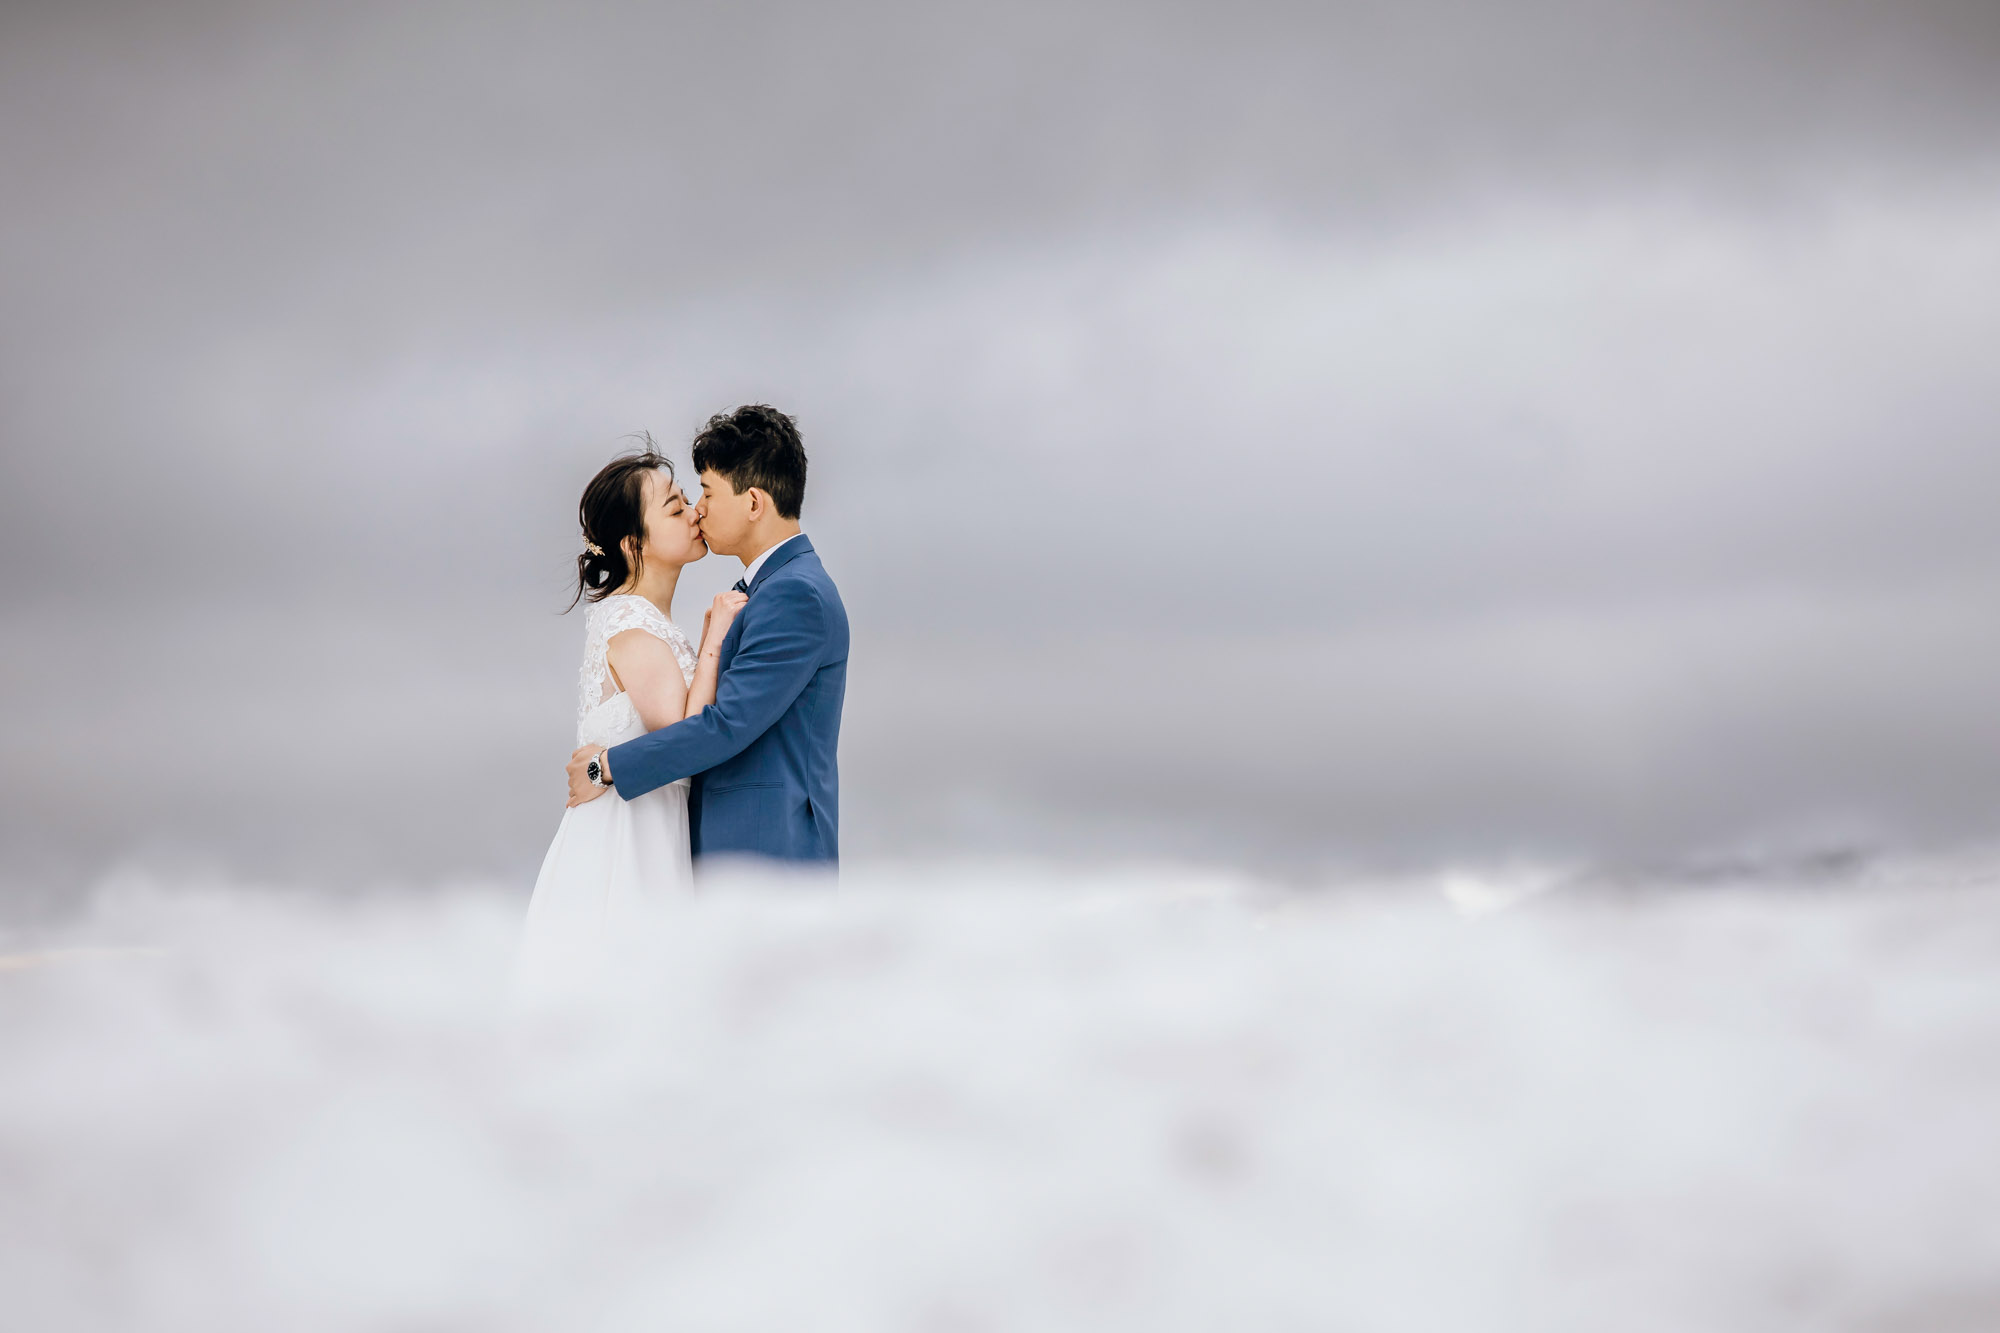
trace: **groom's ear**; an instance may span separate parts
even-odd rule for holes
[[[753,522],[759,520],[772,510],[772,501],[770,495],[761,488],[751,487],[744,493],[749,505],[749,517]]]

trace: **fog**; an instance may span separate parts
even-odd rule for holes
[[[1988,863],[1896,867],[1892,893],[1736,882],[1706,893],[1560,894],[1469,917],[1408,882],[1293,893],[1242,876],[1164,872],[1081,875],[1031,867],[849,876],[841,894],[737,887],[674,903],[639,1003],[509,1013],[504,987],[519,915],[501,894],[377,895],[338,907],[319,895],[128,876],[105,886],[84,918],[2,969],[0,1275],[11,1321],[39,1330],[458,1328],[1217,1329],[1975,1329],[1993,1324],[1995,1154],[1996,876]],[[1506,884],[1451,885],[1468,909],[1505,900]]]
[[[1396,7],[563,7],[10,6],[0,22],[0,441],[0,726],[0,830],[11,903],[50,905],[118,864],[200,867],[327,885],[479,874],[524,887],[554,825],[581,625],[561,615],[582,482],[640,429],[678,453],[709,412],[764,399],[797,413],[813,462],[804,520],[851,608],[856,638],[842,753],[846,851],[860,861],[975,854],[1158,855],[1298,870],[1529,861],[1632,870],[1934,849],[1987,841],[2000,784],[1995,424],[2000,418],[2000,24],[1989,5],[1440,5]],[[713,559],[687,579],[681,618],[735,575]]]

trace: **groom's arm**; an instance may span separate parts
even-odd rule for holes
[[[621,797],[630,799],[733,758],[778,721],[812,679],[825,649],[825,616],[813,589],[803,579],[768,583],[741,613],[741,635],[735,652],[718,683],[716,701],[696,715],[612,748],[608,754],[611,779]]]

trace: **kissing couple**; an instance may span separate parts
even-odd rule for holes
[[[838,742],[849,646],[848,622],[839,593],[800,526],[808,462],[794,419],[766,404],[713,416],[692,441],[701,498],[693,502],[653,443],[613,460],[590,481],[578,506],[584,550],[577,558],[577,601],[587,602],[575,749],[567,765],[569,801],[539,874],[524,926],[518,980],[530,992],[589,981],[622,937],[641,933],[660,907],[691,890],[695,861],[730,857],[833,871],[838,863]],[[674,593],[683,568],[711,553],[740,559],[744,575],[705,610],[698,649],[672,617]]]

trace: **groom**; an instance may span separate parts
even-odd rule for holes
[[[840,596],[799,524],[808,461],[793,419],[767,405],[750,405],[710,419],[692,445],[703,494],[697,512],[710,551],[738,557],[747,568],[735,589],[749,596],[721,642],[716,702],[695,716],[610,748],[584,746],[568,762],[570,805],[582,804],[614,788],[626,800],[680,779],[693,778],[689,809],[694,857],[749,856],[832,866],[838,861],[838,781],[836,757],[849,643],[848,623]]]

